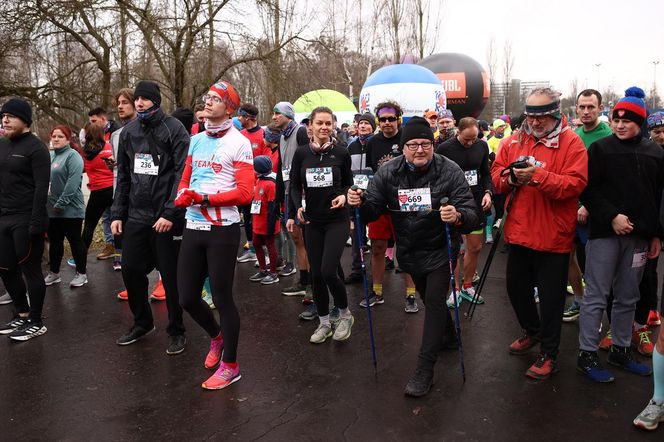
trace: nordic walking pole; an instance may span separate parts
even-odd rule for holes
[[[364,296],[367,307],[367,315],[368,319],[371,349],[375,376],[377,376],[377,361],[374,336],[371,310],[371,306],[369,301],[368,284],[365,261],[364,258],[364,252],[363,235],[361,229],[360,215],[359,208],[354,208],[355,224],[355,228],[357,236],[360,258],[364,287]],[[351,187],[352,191],[357,191],[359,188],[356,184]]]
[[[452,290],[454,302],[455,320],[456,331],[459,348],[460,364],[463,381],[465,384],[466,378],[461,333],[458,302],[454,272],[454,263],[450,228],[448,224],[444,222],[448,251],[448,259],[450,271],[450,282]],[[445,197],[440,200],[441,207],[445,207],[448,203],[449,199]]]

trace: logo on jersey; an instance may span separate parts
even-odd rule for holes
[[[221,172],[222,168],[222,164],[217,162],[212,161],[210,166],[215,173],[218,174]]]
[[[406,194],[400,194],[399,193],[398,198],[401,204],[406,204],[408,200],[408,195]]]

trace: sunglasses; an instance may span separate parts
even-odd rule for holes
[[[399,119],[398,118],[394,116],[389,116],[391,117],[380,117],[379,116],[378,121],[382,123],[389,122],[395,122]]]

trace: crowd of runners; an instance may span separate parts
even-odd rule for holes
[[[405,314],[416,314],[425,304],[421,348],[404,394],[419,397],[430,392],[439,351],[462,345],[452,314],[462,303],[487,304],[477,287],[479,252],[500,233],[507,253],[506,290],[522,332],[505,350],[523,356],[539,345],[539,353],[525,375],[542,381],[557,372],[562,323],[579,321],[578,370],[594,382],[612,382],[615,378],[602,362],[636,375],[654,377],[654,395],[633,424],[652,431],[664,418],[664,333],[653,343],[659,320],[657,260],[664,232],[660,215],[664,182],[664,113],[647,111],[642,90],[633,86],[604,116],[601,93],[588,88],[577,96],[575,116],[561,114],[559,93],[545,87],[530,91],[522,116],[502,116],[491,123],[466,116],[457,120],[449,110],[405,118],[399,102],[385,101],[340,129],[332,109],[318,106],[305,120],[296,121],[292,103],[276,102],[270,116],[260,116],[256,106],[242,102],[234,86],[222,80],[212,85],[194,110],[178,108],[169,116],[162,108],[159,84],[142,80],[132,89],[120,89],[115,96],[117,123],[101,108],[92,109],[79,135],[61,123],[51,128],[48,148],[31,130],[33,108],[22,98],[7,99],[0,110],[3,132],[0,141],[0,275],[7,291],[0,304],[12,304],[14,315],[0,330],[13,341],[25,341],[48,332],[41,315],[47,287],[60,283],[65,238],[73,255],[65,262],[76,268],[72,290],[89,282],[86,263],[97,224],[102,221],[105,246],[96,258],[113,260],[113,270],[121,271],[126,290],[113,295],[128,303],[134,321],[115,343],[122,346],[133,344],[156,329],[149,300],[167,302],[168,355],[183,353],[186,343],[183,310],[209,334],[210,348],[203,365],[214,373],[201,384],[204,389],[222,389],[242,378],[237,356],[241,320],[232,295],[236,265],[257,266],[249,282],[277,287],[284,296],[302,296],[301,320],[313,322],[311,344],[349,340],[358,311],[402,301]],[[397,301],[394,288],[384,287],[386,271],[402,272],[406,290]],[[346,285],[364,283],[365,295],[359,305],[350,306]],[[346,246],[352,248],[352,266],[345,270],[340,262]],[[159,271],[159,283],[150,291],[147,275]],[[41,262],[47,244],[48,271],[44,274]],[[610,321],[609,330],[601,330],[604,312]],[[83,175],[87,175],[87,205],[83,190]]]

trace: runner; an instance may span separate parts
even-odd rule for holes
[[[232,292],[237,252],[240,240],[239,213],[237,206],[246,205],[251,199],[253,192],[254,174],[252,168],[252,154],[249,141],[234,127],[230,118],[240,104],[240,99],[236,91],[227,81],[214,83],[204,97],[205,132],[195,135],[192,139],[175,203],[179,207],[187,207],[186,221],[178,270],[178,285],[183,307],[211,338],[210,348],[204,365],[208,370],[220,365],[215,373],[201,384],[204,389],[215,390],[224,388],[241,379],[239,364],[236,357],[240,326],[240,317],[234,301]],[[220,316],[219,324],[208,306],[200,297],[205,278],[209,275],[214,303]]]
[[[290,193],[298,219],[305,229],[307,255],[310,262],[313,286],[313,293],[320,324],[310,338],[310,342],[318,344],[323,342],[331,335],[335,341],[343,341],[350,337],[354,319],[348,307],[346,288],[337,271],[349,232],[349,212],[345,209],[346,197],[346,190],[353,185],[350,156],[347,149],[336,145],[336,139],[332,137],[334,126],[331,109],[325,107],[316,107],[310,115],[313,137],[309,146],[300,146],[293,157],[290,176]],[[331,293],[336,307],[340,309],[340,318],[333,333],[330,318],[328,288]],[[295,229],[294,214],[291,214],[286,226],[291,232]]]
[[[13,301],[15,314],[13,319],[0,327],[0,334],[8,334],[11,339],[23,341],[45,334],[47,330],[42,321],[42,310],[45,294],[44,276],[41,267],[41,260],[44,248],[44,237],[48,224],[46,205],[49,185],[50,160],[47,148],[30,130],[32,122],[32,109],[28,102],[19,98],[10,98],[0,109],[0,115],[5,136],[0,139],[0,214],[0,276]]]
[[[449,311],[444,304],[450,281],[449,260],[448,247],[444,222],[462,229],[473,229],[477,223],[477,209],[464,174],[455,163],[433,152],[434,137],[428,123],[422,117],[412,117],[403,128],[400,144],[404,154],[385,164],[377,171],[366,192],[348,190],[349,205],[360,208],[362,218],[370,222],[388,211],[392,212],[399,262],[405,271],[413,275],[416,287],[426,305],[421,345],[416,371],[406,385],[405,394],[417,397],[427,395],[432,385],[434,368],[440,351],[448,344],[456,341],[453,322]],[[454,229],[452,238],[454,250],[458,252],[460,236]],[[440,202],[443,197],[449,198],[449,204],[442,208]]]
[[[64,240],[67,239],[71,247],[76,267],[76,274],[70,283],[70,287],[80,287],[89,282],[86,275],[87,255],[87,249],[81,237],[81,230],[85,213],[85,205],[81,189],[82,175],[84,167],[81,155],[69,145],[72,135],[69,126],[59,125],[52,129],[50,137],[50,143],[53,150],[51,154],[51,178],[47,205],[49,217],[48,235],[49,239],[49,264],[50,270],[44,279],[47,286],[61,282],[60,267],[64,252]]]
[[[482,248],[482,241],[486,219],[484,213],[491,209],[492,186],[489,168],[488,148],[485,142],[478,139],[479,130],[477,120],[471,117],[466,117],[459,120],[458,132],[457,136],[439,145],[436,152],[455,162],[463,170],[471,190],[475,203],[478,208],[479,228],[469,233],[464,236],[463,275],[462,286],[457,287],[460,295],[456,300],[460,304],[462,299],[472,302],[475,296],[475,290],[473,286],[473,279],[477,266],[479,255]],[[454,297],[451,292],[447,302],[448,307],[454,308]],[[476,302],[483,305],[484,299],[479,295]],[[458,276],[455,280],[458,286],[462,284]],[[455,275],[459,274],[459,265],[456,266]]]

